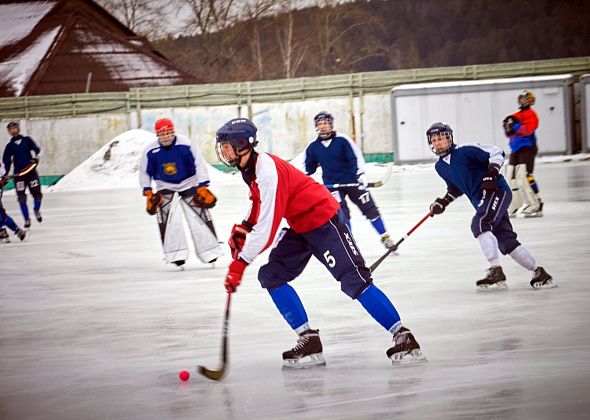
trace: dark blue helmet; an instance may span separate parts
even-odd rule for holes
[[[12,128],[19,128],[19,123],[15,121],[12,121],[8,123],[7,128],[9,131]]]
[[[325,120],[331,124],[333,123],[334,119],[333,115],[326,111],[320,111],[314,118],[314,122],[317,126],[318,121]]]
[[[453,131],[450,125],[446,124],[442,122],[438,122],[431,125],[429,129],[426,132],[427,139],[429,146],[433,153],[441,157],[447,156],[450,152],[454,144],[453,141]],[[432,144],[432,139],[437,135],[441,135],[448,140],[448,146],[441,150],[437,150]]]
[[[330,138],[333,132],[333,123],[334,119],[333,115],[325,111],[320,111],[314,118],[314,122],[318,135],[320,139],[325,139]],[[320,130],[317,128],[319,122],[324,121],[329,124],[329,130]]]
[[[244,155],[244,151],[250,150],[258,144],[256,137],[257,129],[253,122],[245,118],[234,118],[225,123],[216,133],[216,150],[219,160],[223,163],[229,166],[238,166],[240,159],[240,155]],[[232,160],[223,155],[221,145],[229,143],[234,151],[235,156]]]

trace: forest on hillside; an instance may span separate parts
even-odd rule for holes
[[[177,65],[206,83],[262,80],[399,69],[482,64],[586,56],[590,56],[590,8],[586,0],[503,0],[363,0],[324,7],[316,7],[267,13],[277,2],[268,0],[257,0],[242,13],[242,18],[229,22],[211,22],[206,19],[223,19],[223,14],[208,14],[205,19],[195,9],[194,24],[199,35],[164,38],[152,41],[157,48]]]

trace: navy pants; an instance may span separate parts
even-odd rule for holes
[[[508,254],[521,244],[516,240],[517,236],[512,227],[507,210],[512,199],[512,191],[498,188],[490,194],[486,193],[476,207],[476,213],[472,219],[471,228],[473,234],[476,239],[482,232],[490,231],[497,238],[499,251],[504,255]]]
[[[316,257],[330,272],[335,279],[340,282],[341,290],[353,299],[357,298],[363,290],[369,286],[372,282],[371,274],[348,228],[344,222],[342,213],[339,211],[333,218],[323,225],[309,232],[299,234],[289,228],[283,229],[278,236],[274,247],[270,253],[268,263],[261,267],[258,274],[258,278],[263,288],[271,291],[289,282],[299,276],[303,271],[312,255]]]
[[[366,218],[372,221],[380,216],[379,210],[369,190],[357,187],[342,187],[335,189],[330,189],[330,191],[340,203],[342,210],[344,214],[345,220],[350,220],[350,212],[346,200],[347,195],[353,203],[357,206]]]

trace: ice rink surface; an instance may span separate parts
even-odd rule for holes
[[[225,291],[222,284],[230,256],[226,255],[212,268],[197,261],[192,254],[183,271],[162,262],[155,219],[147,216],[139,189],[45,193],[43,224],[33,223],[29,240],[0,245],[0,419],[437,419],[588,419],[590,408],[590,161],[538,165],[536,173],[546,205],[544,218],[512,220],[519,237],[560,286],[552,290],[534,290],[529,286],[530,274],[505,256],[502,260],[510,289],[504,292],[476,293],[475,281],[481,277],[487,264],[469,228],[473,210],[465,198],[453,203],[443,215],[425,222],[400,248],[400,255],[388,258],[375,272],[375,282],[393,300],[405,324],[413,330],[429,361],[422,365],[393,367],[384,354],[392,338],[354,301],[349,299],[319,263],[312,261],[302,276],[293,282],[307,309],[312,327],[320,329],[327,367],[298,371],[281,370],[281,353],[296,344],[296,338],[256,280],[257,269],[268,259],[265,252],[249,267],[231,306],[229,370],[222,382],[211,382],[196,373],[196,365],[218,368]],[[372,191],[392,235],[398,239],[426,213],[431,200],[445,192],[443,181],[432,171],[394,174],[386,185]],[[247,206],[247,187],[239,181],[213,189],[220,199],[212,214],[221,240],[225,242],[233,223],[241,221]],[[369,265],[385,251],[370,224],[354,211],[353,232]],[[8,212],[22,225],[14,194],[3,196]],[[181,384],[177,375],[184,368],[192,373],[189,381]]]

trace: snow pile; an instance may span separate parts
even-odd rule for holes
[[[140,188],[138,179],[139,163],[142,152],[149,143],[156,140],[155,134],[141,129],[133,129],[120,134],[101,148],[85,161],[61,179],[56,185],[49,187],[46,191],[80,191],[108,189]],[[213,184],[223,184],[239,182],[238,178],[220,171],[208,165],[209,176]]]

